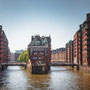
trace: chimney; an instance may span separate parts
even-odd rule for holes
[[[80,24],[79,26],[80,30],[82,28],[82,24]]]
[[[31,41],[33,41],[33,37],[34,39],[33,35]]]
[[[0,25],[0,30],[2,30],[2,25]]]

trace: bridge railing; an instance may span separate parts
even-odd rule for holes
[[[25,63],[21,63],[13,62],[15,63],[8,62],[10,63],[2,63],[1,66],[25,66],[27,64]]]
[[[71,63],[73,64],[69,63],[51,63],[48,65],[53,66],[72,66],[73,69],[75,65],[76,66],[78,71],[79,69],[79,65],[77,64]]]

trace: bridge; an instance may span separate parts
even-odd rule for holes
[[[5,66],[3,65],[8,66],[26,66],[26,63],[4,63],[1,65]]]
[[[67,63],[51,63],[48,65],[53,66],[72,66],[73,69],[75,65],[76,66],[78,71],[79,70],[79,66],[80,65],[76,64],[71,63],[73,64]]]
[[[25,66],[25,70],[26,68],[27,63],[17,62],[10,62],[8,63],[4,63],[0,64],[0,65],[3,69],[4,66]]]
[[[27,63],[17,62],[7,62],[9,63],[4,63],[0,64],[0,65],[3,69],[4,66],[24,66],[26,70]],[[48,65],[51,66],[71,66],[73,69],[75,65],[77,68],[78,71],[79,69],[79,65],[77,64],[64,63],[59,63],[55,62],[57,63],[53,62],[55,63],[52,62]]]

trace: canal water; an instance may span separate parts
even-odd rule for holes
[[[90,90],[90,74],[85,73],[78,71],[78,72],[74,70],[69,70],[63,67],[51,67],[51,71],[47,74],[39,75],[31,74],[26,70],[19,68],[21,67],[15,66],[11,66],[9,67],[5,70],[4,71],[0,71],[0,90]]]

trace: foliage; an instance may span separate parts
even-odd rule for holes
[[[28,51],[26,50],[22,52],[19,56],[17,60],[19,61],[17,62],[27,62],[28,60]]]

